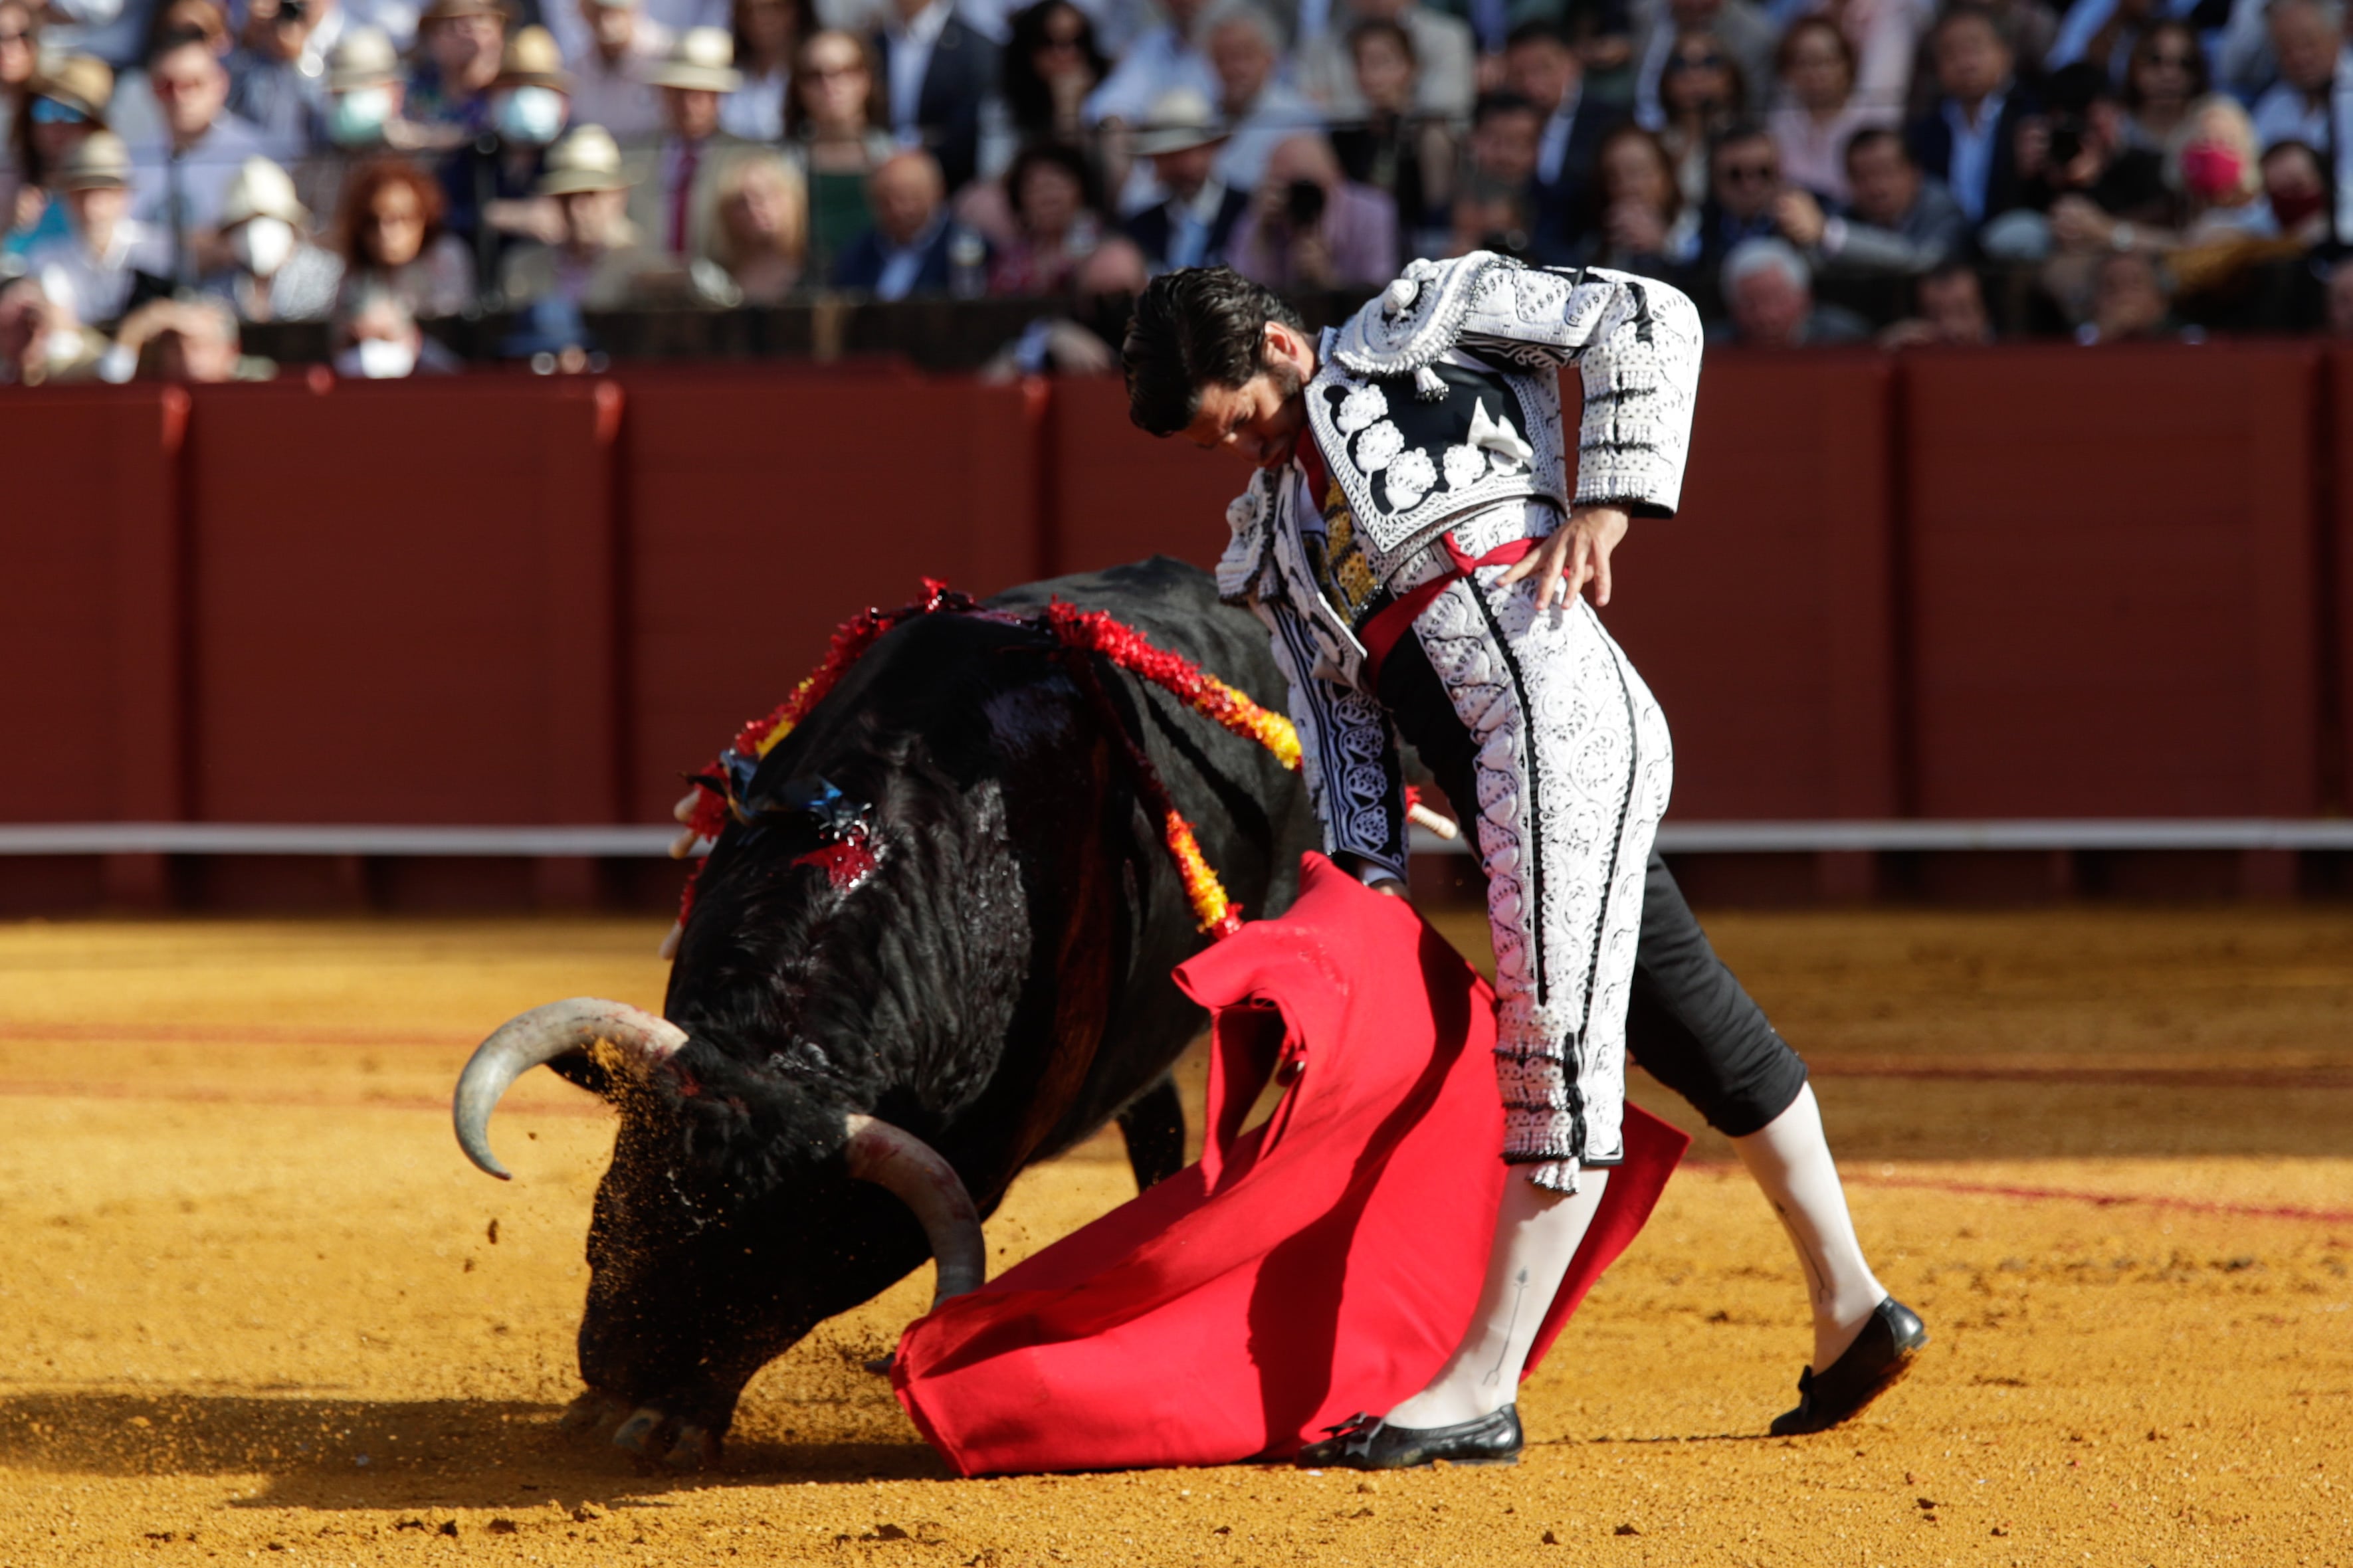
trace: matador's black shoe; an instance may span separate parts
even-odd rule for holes
[[[1296,1462],[1303,1468],[1341,1468],[1373,1470],[1425,1467],[1441,1459],[1455,1464],[1508,1465],[1516,1463],[1525,1444],[1514,1405],[1509,1405],[1472,1421],[1435,1428],[1409,1428],[1389,1425],[1385,1419],[1359,1415],[1327,1429],[1335,1436],[1303,1448]]]
[[[1800,1373],[1799,1405],[1773,1420],[1769,1429],[1772,1436],[1791,1436],[1824,1431],[1852,1419],[1907,1374],[1928,1337],[1920,1317],[1891,1296],[1881,1302],[1852,1344],[1827,1370],[1818,1374],[1810,1368]]]

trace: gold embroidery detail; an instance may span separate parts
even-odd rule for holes
[[[1379,585],[1356,536],[1353,514],[1336,481],[1328,488],[1324,510],[1326,527],[1326,550],[1310,553],[1321,593],[1353,626],[1358,623]]]

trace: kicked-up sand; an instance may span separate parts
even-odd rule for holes
[[[554,1429],[570,1396],[588,1200],[612,1140],[605,1110],[547,1075],[518,1087],[493,1130],[513,1184],[472,1172],[449,1137],[446,1094],[473,1041],[516,1010],[580,992],[659,1004],[659,921],[32,923],[0,930],[0,1563],[295,1563],[1387,1564],[2353,1564],[2353,913],[2332,908],[1727,915],[1709,922],[1721,948],[1811,1063],[1862,1234],[1885,1284],[1926,1316],[1934,1338],[1915,1375],[1847,1429],[1792,1441],[1763,1436],[1810,1348],[1796,1260],[1723,1142],[1704,1132],[1646,1233],[1599,1287],[1522,1398],[1532,1445],[1520,1467],[1360,1477],[1265,1468],[953,1481],[863,1365],[928,1300],[928,1270],[814,1335],[752,1384],[720,1471],[679,1478]],[[1132,1189],[1115,1137],[1028,1173],[987,1228],[998,1268],[1124,1200]],[[1690,1112],[1641,1081],[1641,1102],[1691,1127]],[[1482,922],[1448,916],[1450,934],[1477,952]]]

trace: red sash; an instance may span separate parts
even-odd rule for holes
[[[1440,532],[1436,542],[1451,558],[1451,570],[1409,590],[1373,615],[1357,636],[1366,651],[1363,687],[1377,695],[1380,668],[1391,650],[1426,607],[1453,582],[1470,575],[1477,568],[1514,563],[1540,547],[1542,540],[1522,539],[1509,542],[1474,559],[1460,549],[1450,532]]]
[[[1363,685],[1366,691],[1377,694],[1379,670],[1388,655],[1424,608],[1453,582],[1483,566],[1514,564],[1541,545],[1541,540],[1523,539],[1507,542],[1473,560],[1455,544],[1451,532],[1440,532],[1436,542],[1449,555],[1451,570],[1414,588],[1376,613],[1357,634],[1366,651]],[[1329,471],[1311,432],[1303,432],[1295,451],[1306,476],[1313,502],[1320,508],[1330,483]]]

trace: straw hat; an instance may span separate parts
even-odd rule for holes
[[[56,177],[58,185],[64,190],[126,187],[131,181],[132,161],[124,142],[111,132],[101,129],[91,132],[61,158]]]
[[[1162,95],[1153,104],[1134,144],[1139,157],[1176,153],[1222,142],[1229,133],[1208,99],[1195,89],[1176,88]]]
[[[71,55],[51,59],[42,66],[27,84],[29,96],[49,99],[74,109],[103,126],[113,89],[113,71],[102,61],[90,56]]]
[[[602,127],[591,124],[574,129],[547,150],[543,174],[536,185],[538,194],[551,196],[625,189],[632,183],[623,172],[620,150],[611,135]]]
[[[564,70],[560,47],[547,28],[532,25],[517,31],[507,39],[494,87],[504,88],[532,85],[546,87],[569,95],[574,89],[573,79]]]
[[[693,27],[681,34],[663,58],[646,72],[645,79],[656,86],[730,93],[742,87],[742,78],[733,66],[733,41],[731,33],[720,27]]]
[[[377,28],[358,26],[345,30],[327,57],[329,90],[342,93],[400,81],[402,75],[397,54],[388,36]]]
[[[297,197],[291,178],[281,167],[263,156],[247,158],[225,192],[217,226],[224,229],[259,216],[280,218],[300,229],[307,224],[309,215]]]

